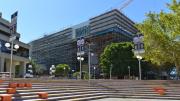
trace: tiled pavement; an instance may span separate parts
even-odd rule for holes
[[[163,99],[164,100],[158,99],[137,99],[123,98],[106,98],[102,99],[92,100],[93,101],[180,101],[178,100],[173,100],[165,99],[167,100]]]

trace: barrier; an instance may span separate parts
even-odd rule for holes
[[[17,84],[15,83],[9,83],[9,88],[16,88],[17,86]]]
[[[22,87],[20,88],[25,87],[25,84],[23,83],[19,83],[18,82],[17,87]]]
[[[154,87],[155,92],[156,92],[161,95],[165,95],[166,90],[164,89],[166,88],[160,87]]]
[[[48,97],[48,93],[46,92],[39,92],[37,93],[39,97],[39,98],[43,99],[47,99]]]
[[[16,92],[16,88],[7,88],[7,94],[15,94]]]
[[[32,83],[25,83],[25,87],[32,88]]]
[[[1,101],[12,101],[12,96],[9,94],[0,94]]]

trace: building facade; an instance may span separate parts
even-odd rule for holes
[[[61,31],[44,37],[33,41],[30,43],[32,48],[31,53],[32,58],[39,64],[43,64],[49,68],[52,65],[56,65],[62,63],[64,63],[69,64],[72,69],[78,70],[79,66],[79,63],[77,59],[77,41],[78,39],[83,37],[85,40],[85,44],[84,48],[85,54],[81,57],[84,57],[84,61],[82,63],[82,69],[86,71],[88,66],[88,53],[89,51],[94,54],[91,58],[91,68],[96,67],[98,67],[99,58],[106,45],[110,44],[113,42],[127,42],[132,41],[133,37],[137,32],[137,30],[134,26],[135,23],[122,13],[116,9],[110,11],[100,15],[92,18],[85,22],[71,27],[67,29]],[[93,43],[90,50],[88,48],[88,43]]]
[[[12,36],[16,36],[16,39],[14,41],[14,45],[18,45],[20,47],[16,50],[13,50],[12,62],[12,66],[11,71],[13,77],[23,77],[25,73],[26,65],[29,61],[29,50],[30,46],[29,45],[24,43],[20,41],[19,42],[20,35],[21,34],[17,33],[12,34],[10,30],[10,27],[11,23],[2,17],[2,13],[0,13],[0,72],[1,74],[6,73],[8,74],[10,72],[10,68],[11,54],[10,56],[11,51],[9,47],[8,49],[5,45],[6,43],[10,43],[10,37]]]

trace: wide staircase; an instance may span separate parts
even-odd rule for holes
[[[5,81],[0,84],[0,94],[5,94],[7,93],[7,89],[10,82],[21,83],[32,83],[32,87],[31,88],[25,87],[17,87],[16,89],[16,93],[14,94],[9,94],[12,96],[12,100],[15,101],[42,101],[46,100],[51,101],[82,101],[93,100],[109,98],[124,98],[145,99],[153,99],[174,100],[180,100],[180,81],[162,81],[158,80],[156,81],[152,81],[124,80],[92,80],[88,81],[84,80],[59,80],[39,79],[20,79],[18,80],[3,80]],[[48,93],[48,97],[47,99],[43,99],[38,96],[39,91],[40,92],[44,92]],[[162,88],[164,89],[164,93],[162,94],[156,91],[155,88]]]

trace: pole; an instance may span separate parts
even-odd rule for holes
[[[141,59],[137,59],[139,60],[139,80],[141,80]]]
[[[89,72],[89,81],[91,78],[90,70],[91,64],[91,57],[90,48],[90,44],[88,44],[89,46],[89,51],[88,60]]]
[[[65,76],[65,67],[64,69],[64,78]]]
[[[80,78],[81,80],[82,71],[81,68],[82,70],[81,65],[81,52],[80,54]]]
[[[112,65],[111,63],[110,70],[110,81],[111,79],[111,75],[112,69]]]
[[[129,72],[129,80],[130,78],[130,66],[128,66]]]
[[[10,66],[10,75],[9,75],[11,79],[12,73],[12,65],[13,53],[13,40],[11,43],[11,53]]]
[[[94,66],[94,81],[95,79],[95,70],[96,68]]]

